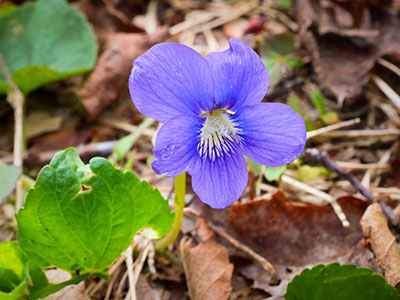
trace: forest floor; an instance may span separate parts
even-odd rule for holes
[[[214,210],[199,202],[188,181],[185,213],[180,236],[168,250],[156,254],[143,237],[136,240],[138,262],[135,266],[140,272],[136,291],[138,299],[189,299],[189,291],[193,299],[229,299],[263,299],[282,299],[289,281],[305,268],[332,262],[349,263],[370,268],[383,275],[389,283],[396,286],[400,281],[400,260],[398,251],[388,251],[392,246],[396,250],[399,237],[400,189],[400,34],[399,5],[395,2],[357,1],[267,0],[263,1],[173,0],[166,1],[78,0],[70,3],[87,16],[96,33],[99,55],[92,73],[48,85],[29,94],[25,108],[26,148],[23,156],[25,181],[32,182],[57,151],[74,146],[85,162],[95,156],[104,156],[124,167],[128,162],[137,176],[157,188],[173,205],[174,191],[173,179],[155,174],[151,168],[153,141],[160,124],[147,121],[135,108],[128,93],[127,80],[134,59],[158,42],[180,42],[204,54],[228,49],[229,36],[241,39],[258,53],[270,72],[271,83],[264,101],[287,103],[304,117],[308,131],[305,152],[298,160],[284,168],[268,168],[253,163],[249,164],[249,184],[240,200],[225,210]],[[129,285],[124,255],[111,267],[110,280],[91,278],[61,291],[48,299],[127,299]],[[13,109],[7,101],[0,101],[0,161],[8,164],[13,162],[13,138],[14,118]],[[0,241],[17,239],[13,194],[0,206]],[[119,160],[112,150],[119,139],[134,132],[138,133],[130,150]],[[63,276],[52,270],[54,277]]]

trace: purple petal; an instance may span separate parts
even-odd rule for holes
[[[208,61],[214,77],[216,104],[217,108],[226,108],[235,111],[243,105],[251,105],[260,103],[266,94],[269,83],[269,76],[268,72],[259,56],[249,46],[237,39],[231,37],[230,42],[230,48],[222,52],[211,53],[206,56],[206,60]]]
[[[153,46],[150,50],[135,60],[129,80],[129,88],[132,100],[139,111],[143,114],[158,121],[164,123],[171,118],[181,114],[194,114],[198,115],[206,111],[213,109],[214,105],[213,94],[213,85],[212,78],[209,67],[206,61],[199,53],[188,47],[180,44],[165,43]]]
[[[199,133],[201,126],[201,117],[181,115],[170,120],[161,127],[157,135],[155,148],[153,150],[156,159],[152,164],[153,169],[157,174],[161,174],[167,176],[176,176],[186,171],[190,165],[194,156],[198,154],[196,148],[199,141]]]
[[[199,156],[197,156],[195,161],[188,171],[192,177],[192,188],[201,201],[213,208],[220,209],[227,207],[237,200],[241,196],[245,189],[248,181],[248,175],[246,163],[243,155],[238,149],[234,149],[234,151],[221,157],[217,157],[214,161],[207,159],[203,159]]]
[[[243,139],[242,145],[244,154],[257,163],[267,166],[275,167],[287,164],[295,160],[303,152],[306,141],[306,130],[303,118],[287,105],[278,103],[262,103],[256,105],[243,107],[235,114],[235,120],[239,125],[242,130],[240,134]]]

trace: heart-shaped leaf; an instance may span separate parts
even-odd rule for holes
[[[95,274],[106,278],[109,267],[132,242],[134,235],[143,228],[151,228],[161,237],[172,227],[173,217],[167,202],[161,195],[158,190],[153,189],[147,182],[141,181],[130,171],[125,172],[113,166],[110,162],[103,158],[93,158],[88,166],[83,163],[74,149],[70,148],[56,154],[49,166],[44,167],[41,171],[33,188],[29,192],[23,209],[17,214],[18,228],[18,236],[21,247],[29,257],[29,263],[42,268],[54,266],[70,272],[74,276],[78,274]]]
[[[327,300],[392,300],[400,299],[398,291],[392,286],[386,283],[385,279],[380,275],[374,273],[371,269],[358,267],[354,265],[339,265],[337,262],[326,266],[322,265],[318,265],[310,269],[303,270],[301,274],[295,276],[288,286],[285,296],[285,300],[318,300],[322,299]]]
[[[45,84],[87,72],[93,67],[96,59],[96,47],[95,38],[91,28],[84,17],[63,0],[40,0],[36,2],[29,2],[0,16],[0,51],[15,82],[20,89],[25,94]],[[10,91],[10,87],[0,68],[0,95]]]

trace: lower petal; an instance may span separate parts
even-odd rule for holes
[[[201,117],[181,115],[170,120],[161,127],[157,135],[155,148],[153,150],[156,159],[152,164],[153,170],[158,174],[172,177],[181,174],[187,170],[191,163],[193,158],[197,153],[196,147],[199,141],[199,133],[201,126]]]
[[[262,103],[255,105],[242,107],[235,115],[235,119],[242,131],[240,134],[243,138],[242,143],[242,147],[243,153],[251,159],[260,164],[273,167],[281,166],[290,163],[303,153],[306,140],[306,128],[303,118],[290,107],[288,105],[277,103]]]
[[[198,155],[196,157],[188,171],[192,177],[192,186],[194,191],[200,199],[203,202],[209,205],[210,207],[218,209],[226,208],[238,199],[243,193],[247,185],[248,179],[248,175],[246,162],[242,154],[236,146],[233,151],[220,157],[217,157],[213,162],[207,158],[203,158]]]

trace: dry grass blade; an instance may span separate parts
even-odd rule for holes
[[[220,16],[215,19],[208,22],[200,24],[185,32],[184,36],[187,38],[202,32],[213,29],[213,28],[217,27],[234,20],[256,8],[258,5],[258,1],[250,1],[252,2],[242,3],[233,7],[229,8],[229,14],[227,10],[220,14]]]
[[[400,109],[400,96],[384,81],[379,77],[377,75],[373,75],[372,78],[372,79],[374,82],[378,87],[392,102],[396,107],[399,111]]]
[[[324,135],[328,137],[370,137],[374,136],[378,137],[383,136],[396,136],[400,135],[400,129],[366,129],[364,130],[346,130],[336,131],[326,132]]]
[[[343,227],[347,228],[351,225],[347,219],[347,218],[342,209],[335,199],[330,195],[312,187],[302,182],[296,180],[284,174],[281,178],[282,181],[289,184],[298,189],[302,190],[320,198],[328,202],[332,207],[335,213],[341,222],[343,226]]]
[[[308,132],[307,133],[307,139],[314,137],[318,135],[322,135],[328,132],[339,129],[345,127],[357,124],[360,122],[360,119],[358,118],[355,119],[346,121],[335,124],[320,128],[319,129]]]
[[[399,76],[400,76],[400,68],[386,60],[382,59],[384,58],[379,58],[381,59],[378,59],[378,63],[382,65],[383,66],[384,66],[392,71]]]
[[[1,53],[0,54],[0,67],[8,82],[12,89],[12,92],[8,94],[7,100],[10,103],[14,110],[14,122],[15,126],[14,130],[13,161],[14,165],[19,166],[22,168],[23,164],[23,147],[24,142],[23,125],[23,115],[24,103],[25,99],[23,94],[13,80],[8,68],[5,62]],[[23,180],[19,179],[16,186],[16,209],[18,210],[22,207],[23,203],[22,186],[22,181]]]

